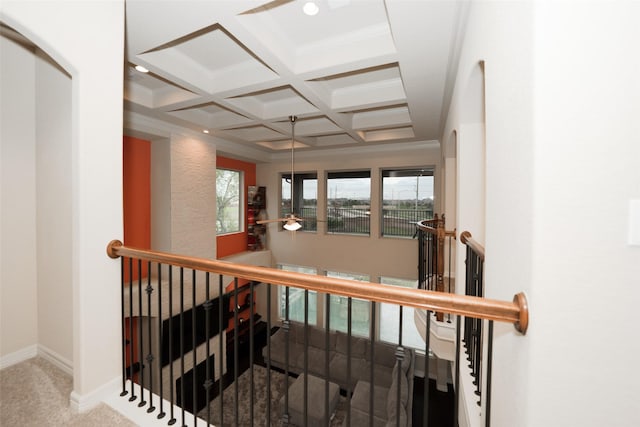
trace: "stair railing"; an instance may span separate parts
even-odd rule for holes
[[[433,219],[421,221],[416,224],[416,230],[419,248],[418,253],[418,271],[419,283],[418,288],[432,291],[452,293],[455,292],[453,284],[452,269],[452,252],[454,247],[453,242],[456,238],[456,230],[448,231],[445,228],[445,217],[443,213],[441,216],[435,215]],[[444,321],[444,313],[440,312],[436,312],[436,320],[440,321]],[[448,246],[448,256],[446,256],[445,249]],[[446,321],[451,322],[450,314]],[[445,280],[445,272],[447,272],[446,281]]]
[[[426,310],[429,318],[432,312],[456,314],[459,332],[461,318],[471,317],[509,323],[522,333],[527,333],[528,311],[525,295],[517,294],[511,302],[421,289],[414,289],[300,273],[271,268],[185,256],[124,246],[120,241],[111,241],[106,253],[112,258],[121,258],[122,278],[122,396],[160,418],[168,419],[169,425],[179,422],[186,426],[186,411],[192,411],[194,426],[206,418],[205,424],[224,425],[224,418],[239,420],[238,376],[239,354],[249,354],[249,366],[254,367],[255,345],[263,346],[267,372],[266,402],[271,402],[271,354],[278,348],[272,348],[271,335],[273,328],[270,314],[262,326],[264,341],[258,344],[254,338],[261,334],[253,329],[259,316],[253,309],[255,286],[266,286],[266,312],[270,313],[272,286],[285,286],[304,290],[304,349],[308,343],[309,291],[326,295],[325,316],[329,320],[329,296],[334,295],[347,297],[350,305],[353,298],[368,300],[372,316],[376,313],[376,303],[386,303]],[[225,415],[222,396],[226,385],[235,389],[235,404],[230,415]],[[369,423],[373,422],[373,397],[375,377],[372,364],[367,378],[370,384]],[[395,355],[398,365],[408,353],[402,345],[402,323],[400,317],[399,340]],[[329,371],[326,367],[324,416],[327,421],[331,411],[329,405]],[[370,344],[376,341],[375,318],[371,321],[368,337]],[[308,415],[307,406],[318,402],[310,402],[305,391],[303,412],[299,414],[306,421]],[[291,411],[285,390],[283,419],[287,420]],[[213,409],[217,415],[212,415],[210,401],[216,394],[220,404]],[[376,360],[374,345],[368,345],[369,360]],[[400,423],[401,410],[398,398],[396,412],[396,424]],[[356,368],[347,364],[347,383]],[[347,425],[356,425],[350,423],[351,403],[347,403]],[[290,321],[287,317],[280,327],[287,332]],[[329,327],[324,327],[327,350],[330,332]],[[204,398],[207,406],[206,413],[197,405]],[[351,324],[348,320],[347,342],[351,343]],[[424,372],[429,372],[429,356],[424,359]],[[308,368],[308,356],[304,350],[304,374]],[[427,426],[429,408],[425,405],[423,417]],[[218,287],[211,278],[211,274],[219,276]],[[233,330],[224,330],[233,318]],[[249,372],[253,391],[253,367]],[[241,312],[247,314],[244,324],[240,317]],[[253,392],[251,396],[248,406],[253,407]],[[428,402],[428,391],[426,386],[424,400]],[[270,420],[270,404],[265,419]],[[348,359],[352,347],[349,343],[347,353]],[[231,276],[232,282],[222,283]],[[140,273],[134,275],[134,265]],[[253,425],[253,410],[249,423]],[[159,341],[170,345],[159,346]],[[205,355],[197,354],[202,348]],[[397,369],[398,377],[403,370]]]

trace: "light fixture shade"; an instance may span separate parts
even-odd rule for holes
[[[296,231],[303,227],[302,226],[299,222],[293,220],[290,220],[283,226],[285,230],[291,231]]]
[[[306,15],[311,16],[315,16],[319,11],[319,7],[313,2],[311,1],[306,3],[303,7],[303,11]]]

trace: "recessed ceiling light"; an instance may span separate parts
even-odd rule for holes
[[[202,132],[206,134],[209,134],[209,130],[208,129],[204,129]]]
[[[303,7],[303,11],[306,15],[311,16],[315,16],[319,11],[319,7],[313,2],[307,2]]]
[[[142,73],[147,73],[150,71],[144,67],[140,65],[136,65],[135,68],[138,71]]]

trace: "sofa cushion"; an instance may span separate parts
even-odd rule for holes
[[[351,336],[351,357],[360,358],[367,358],[367,344],[368,340],[364,338],[355,337]],[[345,355],[347,355],[349,342],[348,335],[342,332],[337,331],[336,334],[336,351]]]
[[[289,343],[289,369],[295,372],[299,366],[296,360],[299,354],[304,351],[304,347],[300,344],[294,343]],[[277,350],[274,356],[274,348],[271,349],[273,359],[278,360],[282,364],[284,369],[285,359],[285,350],[284,346]]]
[[[326,339],[326,330],[315,327],[310,326],[308,330],[309,334],[308,341],[310,346],[315,347],[319,349],[325,349]],[[329,337],[329,349],[334,350],[336,343],[336,334],[330,332]]]
[[[347,386],[353,390],[358,380],[369,378],[370,374],[370,366],[366,359],[360,358],[351,358],[351,381],[347,381],[347,359],[346,355],[335,352],[330,362],[330,380],[339,384],[345,390]]]
[[[374,363],[378,365],[388,366],[389,368],[393,367],[396,361],[395,353],[396,347],[392,345],[386,343],[376,342],[374,346]]]
[[[356,408],[364,412],[369,413],[370,411],[370,404],[371,386],[369,382],[361,380],[357,382],[354,392],[351,399],[351,404],[352,408]],[[373,412],[375,416],[383,419],[387,419],[387,405],[388,389],[384,387],[374,385],[373,390],[374,395],[373,406]]]
[[[328,355],[329,363],[332,360],[334,353],[330,351],[328,352],[324,350],[313,347],[307,347],[307,361],[309,374],[310,373],[317,375],[324,378],[326,369],[326,358]],[[296,364],[302,371],[304,368],[304,349],[301,349],[300,353],[296,355]]]
[[[374,367],[374,384],[382,386],[388,388],[390,387],[392,380],[391,375],[392,377],[392,372],[393,368],[382,365],[375,364]],[[369,372],[364,379],[369,379]]]
[[[291,340],[297,343],[302,344],[304,343],[305,332],[305,328],[303,323],[295,321],[290,321],[290,325],[289,332]]]

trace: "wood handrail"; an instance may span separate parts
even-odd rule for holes
[[[485,258],[485,249],[480,243],[473,239],[471,234],[469,231],[465,231],[460,234],[460,238],[461,242],[471,248],[480,258],[483,262]]]
[[[419,230],[427,232],[431,234],[436,235],[438,234],[438,230],[437,228],[426,224],[435,220],[424,220],[415,223],[417,227]],[[455,229],[453,230],[445,230],[444,232],[444,236],[447,237],[452,237],[456,240],[456,231]]]
[[[293,287],[332,294],[423,309],[498,321],[512,323],[518,331],[525,334],[528,324],[528,309],[526,297],[522,292],[514,296],[513,302],[501,301],[455,294],[391,286],[370,282],[363,282],[301,273],[224,261],[178,255],[163,252],[141,249],[125,246],[119,240],[112,240],[107,247],[107,253],[111,258],[128,257],[213,273],[253,280],[261,282]]]

